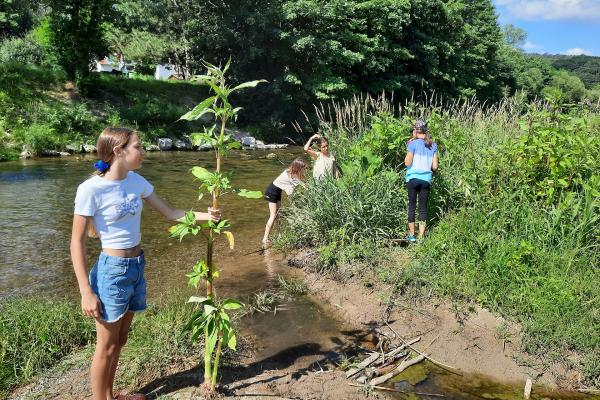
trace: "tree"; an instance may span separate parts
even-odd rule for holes
[[[579,77],[570,74],[566,71],[562,70],[558,70],[552,78],[550,85],[543,90],[546,92],[562,93],[562,99],[567,102],[578,102],[585,96],[586,92],[585,86]]]
[[[512,47],[516,47],[520,46],[524,44],[527,37],[527,33],[522,29],[515,26],[511,24],[507,24],[502,27],[502,33],[505,43]]]
[[[43,13],[41,3],[37,0],[0,0],[0,38],[7,38],[13,36],[21,36],[33,28],[37,21]]]
[[[107,52],[107,45],[104,38],[105,28],[104,24],[112,12],[112,0],[53,0],[49,3],[51,7],[50,18],[50,27],[52,34],[52,42],[57,52],[60,63],[69,78],[81,80],[89,75],[91,64],[94,59],[104,57]]]
[[[496,75],[498,68],[498,52],[502,43],[502,37],[491,0],[459,0],[451,9],[462,21],[463,26],[458,41],[454,44],[456,68],[455,85],[458,94],[467,97],[475,96],[482,100],[495,100],[499,98],[502,92],[499,84],[496,80]]]

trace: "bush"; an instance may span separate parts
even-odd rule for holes
[[[0,394],[5,393],[14,385],[28,380],[44,369],[49,367],[76,348],[90,343],[95,338],[93,321],[83,316],[77,305],[66,301],[43,299],[22,298],[3,301],[0,305]]]
[[[53,128],[45,124],[35,123],[29,126],[18,128],[15,132],[14,137],[25,145],[29,151],[37,155],[41,154],[45,150],[60,150],[65,143],[65,138],[58,136]]]
[[[98,119],[89,111],[86,103],[76,103],[68,107],[60,107],[50,108],[42,112],[44,120],[49,124],[53,131],[66,138],[73,140],[77,140],[81,141],[83,137],[95,135],[100,129],[102,125]]]
[[[4,64],[13,62],[16,63],[40,65],[44,64],[45,58],[44,49],[28,37],[23,38],[15,37],[14,38],[6,39],[0,43],[0,63]]]

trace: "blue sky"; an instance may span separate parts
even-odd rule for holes
[[[535,53],[568,54],[583,54],[600,56],[600,0],[493,0],[499,19],[499,25],[512,24],[526,31],[528,35],[526,43],[522,47],[526,52]]]

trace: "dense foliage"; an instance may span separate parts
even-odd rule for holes
[[[547,58],[555,68],[562,69],[571,72],[580,78],[584,84],[588,89],[600,84],[600,57],[596,57],[583,55],[574,56],[556,55],[544,55],[544,58]]]
[[[409,104],[400,110],[360,100],[329,113],[321,113],[321,129],[329,138],[344,173],[342,179],[309,185],[298,193],[284,212],[284,233],[279,245],[295,247],[315,247],[318,251],[317,267],[344,277],[355,275],[368,279],[373,275],[395,286],[397,291],[413,293],[421,288],[462,301],[475,302],[499,313],[522,326],[522,347],[532,354],[560,358],[566,350],[593,355],[600,351],[600,319],[597,307],[590,306],[599,298],[600,260],[600,176],[596,168],[600,160],[600,114],[598,109],[564,107],[557,99],[552,103],[524,103],[518,99],[510,99],[487,111],[472,103],[441,106]],[[405,235],[406,207],[403,162],[410,123],[417,116],[426,116],[440,149],[440,171],[434,178],[430,208],[430,232],[423,246],[397,250],[403,263],[387,263],[377,248],[389,248]],[[584,371],[587,383],[600,384],[600,370],[593,356],[572,361]]]
[[[107,85],[108,78],[89,73],[94,61],[110,55],[116,60],[121,53],[138,74],[151,74],[158,63],[171,63],[186,78],[201,71],[203,60],[219,65],[231,57],[237,61],[231,68],[233,82],[244,82],[260,75],[270,83],[236,96],[233,101],[254,112],[242,114],[239,123],[263,138],[274,140],[289,136],[290,122],[301,119],[301,110],[309,110],[314,103],[345,99],[360,93],[378,94],[385,92],[398,103],[410,98],[427,98],[433,95],[446,99],[470,97],[493,104],[505,96],[522,93],[530,100],[546,96],[561,97],[564,102],[597,101],[600,89],[590,85],[598,79],[595,57],[555,58],[526,55],[519,47],[527,37],[525,32],[511,25],[500,28],[491,0],[384,0],[378,1],[324,0],[214,1],[210,2],[153,0],[51,1],[1,0],[0,5],[0,61],[4,67],[18,62],[24,72],[40,66],[51,75],[63,73],[77,84],[72,97],[81,109],[93,110],[93,116],[116,115],[110,110],[103,112],[104,106],[90,107],[91,102],[107,102],[118,111],[120,120],[149,131],[148,140],[160,135],[180,136],[194,131],[188,124],[175,124],[176,117],[192,104],[199,91],[189,86],[188,94],[166,103],[153,97],[156,85],[146,79],[128,85],[125,80]],[[57,130],[48,130],[49,139],[45,142],[36,139],[34,134],[13,135],[21,127],[27,132],[43,132],[44,118],[25,119],[26,109],[18,123],[2,110],[0,117],[11,130],[2,134],[0,158],[11,158],[23,144],[35,153],[39,144],[49,143],[47,150],[64,148],[65,140],[56,140]],[[10,94],[7,98],[10,108],[24,104],[26,99]],[[77,131],[78,141],[89,136],[88,130]],[[557,70],[556,66],[571,69],[573,73]],[[12,89],[0,87],[5,95]],[[173,92],[180,95],[179,89],[172,85]],[[149,96],[141,94],[145,85]],[[20,79],[30,79],[25,72]]]

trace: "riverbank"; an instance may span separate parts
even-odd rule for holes
[[[403,388],[414,391],[418,382],[436,379],[438,392],[428,389],[429,393],[443,394],[447,397],[454,393],[470,400],[484,392],[491,398],[520,399],[526,377],[532,377],[534,398],[562,399],[598,399],[581,393],[563,391],[576,388],[577,375],[559,365],[541,372],[532,365],[527,366],[519,362],[525,355],[519,351],[518,334],[499,336],[504,320],[483,309],[459,315],[451,303],[430,297],[429,301],[416,303],[407,296],[389,297],[393,289],[385,285],[366,285],[364,280],[352,279],[343,283],[336,278],[315,273],[311,266],[311,253],[301,252],[288,259],[290,266],[303,268],[292,272],[296,279],[302,278],[311,300],[320,307],[322,313],[338,319],[343,335],[335,350],[324,348],[308,337],[305,343],[262,357],[260,350],[268,338],[249,335],[241,335],[238,353],[227,353],[221,372],[220,389],[225,399],[245,397],[320,399],[366,399],[372,397],[372,389],[350,386],[343,370],[357,361],[360,354],[368,350],[377,350],[377,342],[393,338],[397,334],[404,338],[422,337],[414,349],[428,353],[430,358],[447,366],[442,368],[428,362],[398,379],[412,384]],[[130,340],[123,355],[117,385],[121,391],[146,393],[150,399],[172,400],[179,399],[201,399],[202,395],[198,387],[202,376],[200,347],[190,344],[187,337],[181,336],[178,329],[190,310],[181,299],[162,300],[136,319]],[[12,400],[47,399],[89,399],[88,365],[93,346],[89,345],[69,355],[57,366],[41,374],[31,383],[13,392],[8,398]],[[400,398],[400,394],[377,392],[380,398]],[[285,312],[285,304],[266,305],[265,311],[272,312],[276,305]],[[275,334],[287,334],[284,328]]]
[[[93,74],[91,81],[92,85],[84,94],[58,70],[54,70],[16,63],[0,65],[0,161],[12,160],[42,156],[66,156],[73,154],[94,152],[97,135],[107,126],[125,126],[137,129],[147,150],[190,150],[199,146],[192,146],[190,135],[196,132],[202,132],[205,125],[213,124],[210,119],[193,122],[178,120],[206,96],[206,89],[190,81],[161,81],[144,75],[133,79],[107,74]],[[243,144],[266,149],[280,147],[255,145],[257,139],[274,138],[273,132],[264,127],[242,126],[247,132],[238,131],[242,137],[250,137]],[[208,150],[207,146],[200,146],[200,150]]]
[[[338,316],[356,329],[367,329],[380,336],[393,338],[398,335],[404,339],[420,336],[421,340],[415,347],[422,352],[426,352],[433,359],[445,365],[451,366],[466,374],[482,375],[498,382],[523,387],[527,378],[531,378],[535,384],[553,390],[575,390],[583,388],[581,372],[573,367],[578,362],[575,354],[572,359],[564,359],[561,363],[529,355],[521,351],[520,327],[493,313],[474,304],[461,305],[444,298],[440,298],[430,293],[425,297],[416,298],[409,293],[399,293],[390,285],[357,277],[344,281],[333,275],[324,275],[315,271],[314,253],[303,251],[289,259],[290,265],[304,269],[307,286],[313,295],[333,306]],[[390,267],[401,269],[406,265],[406,252],[400,251],[392,256],[393,263]]]

